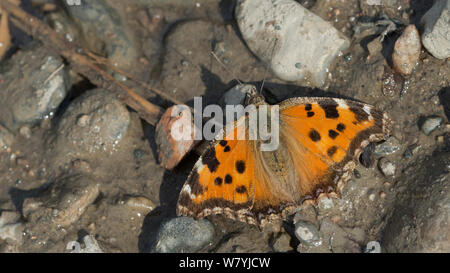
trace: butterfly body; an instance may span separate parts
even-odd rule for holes
[[[390,120],[386,114],[369,105],[345,99],[304,97],[286,100],[279,104],[279,141],[277,149],[268,151],[260,148],[264,140],[238,139],[233,137],[240,133],[249,134],[248,116],[243,116],[234,123],[234,130],[219,135],[206,150],[195,165],[180,193],[177,209],[178,215],[185,215],[200,218],[213,214],[224,214],[230,218],[262,226],[268,221],[283,218],[306,200],[315,200],[321,193],[339,193],[355,166],[357,159],[365,146],[372,142],[381,141],[389,135]],[[250,96],[249,102],[258,106],[267,105],[261,97]]]

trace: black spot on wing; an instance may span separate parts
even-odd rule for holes
[[[307,111],[311,111],[312,109],[312,105],[310,104],[306,104],[305,107],[306,112]]]
[[[224,149],[224,152],[229,152],[231,150],[230,146],[227,145]]]
[[[242,185],[238,187],[237,186],[236,191],[238,193],[243,194],[247,192],[247,188],[243,185]]]
[[[327,99],[319,102],[320,107],[324,110],[326,118],[335,119],[339,117],[339,114],[337,109],[338,105],[335,101],[331,99]]]
[[[333,146],[329,148],[327,152],[327,153],[329,157],[333,157],[333,156],[336,152],[337,151],[337,147],[335,146]]]
[[[319,132],[314,129],[311,129],[310,133],[309,134],[310,139],[315,142],[319,141],[321,140],[321,136],[320,136]]]
[[[307,117],[312,117],[316,114],[315,113],[310,111],[311,112],[307,112]]]
[[[335,139],[338,135],[339,137],[339,133],[337,133],[337,132],[333,130],[329,130],[329,136],[331,139]]]
[[[221,177],[217,177],[214,181],[217,186],[221,186],[223,182],[223,179]]]
[[[232,182],[232,176],[228,174],[225,176],[225,183],[227,184],[231,184]]]
[[[241,174],[244,173],[246,166],[244,161],[240,160],[236,162],[236,168],[237,172]]]
[[[210,172],[214,172],[216,171],[219,164],[220,164],[218,160],[217,160],[215,148],[213,147],[209,148],[208,148],[202,157],[202,163],[206,165],[210,171]]]
[[[227,141],[226,140],[222,140],[218,143],[223,147],[225,147],[227,145]]]
[[[346,127],[343,123],[340,123],[338,124],[336,129],[340,132],[343,132],[344,131]]]

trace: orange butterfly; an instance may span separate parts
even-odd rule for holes
[[[268,221],[283,218],[305,200],[315,199],[322,193],[339,192],[355,167],[357,159],[365,147],[371,142],[377,142],[387,138],[390,130],[391,121],[387,115],[370,105],[348,100],[324,97],[299,97],[284,101],[279,104],[279,146],[277,150],[269,152],[260,150],[261,140],[235,140],[234,136],[243,130],[248,134],[248,122],[244,122],[249,116],[242,116],[235,124],[234,131],[215,141],[205,151],[199,159],[181,190],[177,206],[177,214],[199,218],[214,214],[224,214],[230,218],[256,225],[263,226]],[[267,105],[261,95],[253,94],[251,99],[257,107]]]

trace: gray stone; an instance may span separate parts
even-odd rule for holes
[[[91,153],[105,152],[109,154],[113,153],[120,142],[127,132],[130,124],[130,114],[123,103],[116,99],[114,95],[110,92],[102,89],[87,90],[87,92],[72,102],[63,115],[58,125],[57,142],[58,150],[63,153],[66,151],[70,153]]]
[[[2,90],[2,95],[0,99],[0,122],[9,129],[14,131],[19,129],[23,124],[31,124],[51,115],[56,110],[67,95],[67,90],[66,85],[68,78],[62,59],[51,56],[45,48],[38,44],[33,44],[28,48],[17,53],[12,58],[4,67],[6,68],[0,75],[0,90]]]
[[[9,240],[16,243],[17,242],[21,242],[22,240],[22,235],[24,227],[22,223],[20,223],[20,213],[13,211],[3,211],[0,215],[0,239],[5,240]]]
[[[85,246],[84,248],[80,248],[79,244],[77,242],[73,241],[68,243],[67,248],[68,250],[72,250],[71,253],[104,253],[104,251],[99,247],[98,243],[94,237],[90,235],[87,235],[83,237],[83,241]]]
[[[431,116],[426,118],[421,126],[421,128],[422,132],[426,135],[430,135],[433,131],[440,127],[443,121],[443,118],[438,116]]]
[[[324,84],[329,65],[339,53],[349,47],[350,42],[330,24],[308,10],[295,1],[289,0],[264,0],[260,1],[240,0],[237,4],[235,12],[238,24],[244,39],[249,47],[260,59],[269,64],[271,69],[278,78],[287,81],[301,81],[305,79],[313,85],[320,87]]]
[[[162,225],[157,236],[157,242],[153,249],[153,252],[164,253],[184,253],[197,252],[212,242],[215,233],[213,225],[207,219],[202,219],[197,221],[189,217],[178,217],[167,222]]]
[[[299,221],[295,223],[295,233],[296,237],[300,240],[300,242],[309,246],[317,246],[321,244],[322,242],[321,238],[320,238],[318,230],[316,226],[310,222],[304,221]]]
[[[375,148],[374,155],[379,156],[383,156],[390,155],[395,153],[401,149],[401,144],[399,140],[397,138],[393,137],[389,137],[386,141],[380,144],[378,144]]]
[[[423,16],[422,20],[422,24],[424,24],[424,30],[422,36],[422,42],[425,48],[435,57],[439,59],[445,59],[450,57],[450,0],[437,0],[429,11]]]
[[[0,151],[8,147],[12,144],[14,140],[14,136],[8,129],[4,127],[0,124]]]
[[[254,92],[256,91],[256,87],[254,85],[246,84],[239,84],[229,90],[224,94],[222,98],[223,106],[228,105],[244,105],[246,97],[253,91]]]
[[[389,177],[394,177],[395,175],[396,169],[396,165],[385,158],[381,158],[378,162],[378,167],[384,176]]]
[[[29,218],[30,222],[36,222],[42,225],[56,224],[57,226],[68,227],[76,222],[86,210],[95,200],[98,196],[100,192],[100,185],[83,176],[71,176],[56,181],[50,187],[37,197],[26,199],[23,205],[23,212],[25,217]]]

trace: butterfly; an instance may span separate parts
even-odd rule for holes
[[[177,215],[182,216],[190,216],[198,219],[210,215],[223,214],[229,218],[263,227],[266,223],[279,219],[283,219],[306,200],[316,200],[322,194],[339,193],[350,176],[363,149],[370,143],[385,140],[390,134],[391,121],[387,114],[370,105],[350,100],[325,97],[299,97],[286,100],[279,104],[279,145],[275,151],[261,151],[261,140],[240,140],[233,137],[242,132],[248,133],[248,116],[243,116],[236,121],[232,131],[220,134],[206,149],[196,163],[181,190],[177,205]],[[253,92],[249,101],[259,107],[266,104],[262,96]]]

